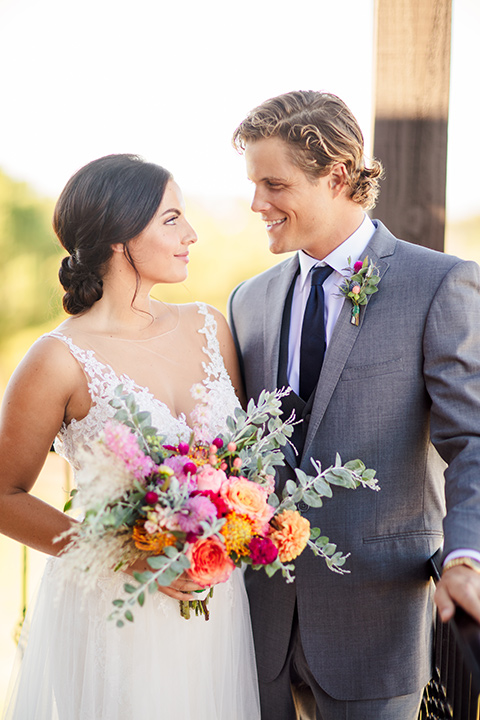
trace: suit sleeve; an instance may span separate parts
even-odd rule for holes
[[[233,302],[236,295],[239,289],[243,284],[243,283],[234,289],[229,298],[227,307],[228,313],[228,321],[234,341],[235,346],[237,353],[242,382],[244,389],[245,387],[245,377],[244,364],[235,324],[233,308]]]
[[[427,390],[431,399],[431,438],[435,447],[448,466],[445,472],[445,489],[447,513],[444,523],[445,539],[444,554],[466,547],[480,552],[480,271],[475,262],[458,262],[445,276],[436,293],[426,320],[423,342],[424,358],[424,374]]]

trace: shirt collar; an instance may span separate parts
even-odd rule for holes
[[[309,273],[314,266],[327,264],[333,268],[340,275],[345,276],[347,267],[354,264],[360,257],[368,244],[376,229],[369,217],[365,213],[363,221],[356,231],[321,261],[309,255],[302,250],[299,251],[300,274],[300,288],[303,289]]]

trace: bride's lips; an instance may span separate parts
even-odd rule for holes
[[[186,252],[184,253],[183,253],[175,255],[175,257],[180,259],[187,263],[189,262],[189,254],[190,253]]]

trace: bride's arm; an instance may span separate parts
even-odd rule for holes
[[[224,360],[224,363],[242,407],[246,408],[246,398],[241,377],[238,359],[231,331],[225,318],[219,311],[212,308],[217,322],[217,335],[220,347],[220,350]]]
[[[54,438],[68,414],[72,399],[78,398],[80,384],[86,382],[78,365],[63,344],[50,338],[44,338],[35,343],[13,374],[5,393],[0,415],[0,532],[29,546],[48,554],[57,555],[62,547],[62,543],[53,543],[54,538],[70,527],[71,521],[65,514],[30,494],[47,456]]]

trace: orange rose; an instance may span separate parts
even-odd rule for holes
[[[227,554],[225,545],[221,541],[214,537],[197,540],[194,545],[190,547],[187,554],[191,562],[191,566],[187,571],[190,578],[200,586],[205,587],[226,581],[234,569],[235,565]]]
[[[301,554],[305,547],[310,536],[310,525],[309,521],[301,516],[297,511],[287,510],[275,517],[274,526],[269,536],[273,543],[278,549],[280,562],[289,562]]]
[[[248,480],[241,476],[237,478],[230,478],[228,482],[224,483],[220,492],[221,495],[227,503],[236,513],[245,515],[253,521],[255,531],[260,532],[269,521],[274,513],[274,508],[268,504],[267,500],[268,496],[266,490],[257,484]]]

